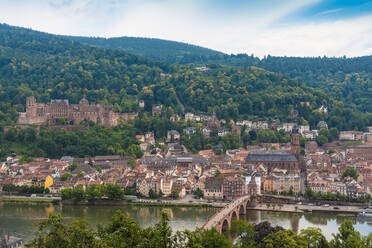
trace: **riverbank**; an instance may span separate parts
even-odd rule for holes
[[[10,197],[12,198],[6,197],[1,197],[0,200],[0,202],[4,202],[21,203],[30,203],[47,204],[58,204],[60,200],[56,199],[42,199],[38,198],[22,197]]]
[[[74,202],[74,201],[70,199],[68,200],[63,200],[61,203],[64,205],[69,205],[90,206],[127,206],[125,205],[134,206],[147,206],[152,207],[150,206],[159,207],[197,207],[201,208],[206,207],[223,207],[219,205],[218,204],[206,203],[196,203],[180,202],[164,201],[160,202],[138,201],[132,201],[124,200],[120,201],[106,200],[91,201],[83,200],[85,201]]]
[[[127,204],[129,205],[138,206],[146,206],[165,207],[197,207],[202,208],[209,207],[217,207],[212,205],[214,204],[204,203],[172,203],[168,202],[164,203],[160,203],[140,202],[131,202]]]
[[[259,204],[258,206],[254,207],[247,207],[248,210],[268,211],[275,212],[279,212],[302,213],[327,213],[332,212],[333,214],[340,215],[348,215],[355,216],[363,210],[363,209],[357,206],[319,206],[303,205],[299,205],[285,204],[281,207],[277,206],[275,208],[271,207],[267,207],[267,206],[263,204]],[[372,210],[368,210],[371,211],[372,213]]]
[[[276,208],[269,207],[269,208],[265,205],[259,204],[258,206],[254,207],[247,207],[247,210],[254,210],[263,211],[280,212],[298,213],[303,213],[306,211],[295,208],[295,206],[288,205],[284,205],[281,207],[274,207]]]

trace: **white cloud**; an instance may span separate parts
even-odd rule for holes
[[[28,27],[38,30],[58,34],[111,37],[116,36],[130,36],[153,37],[186,42],[211,48],[229,53],[253,53],[261,57],[267,54],[276,55],[299,56],[343,56],[358,56],[372,53],[372,33],[369,23],[372,23],[372,15],[348,20],[301,24],[292,23],[283,25],[279,20],[289,14],[300,10],[321,0],[308,0],[304,1],[288,0],[248,1],[242,4],[240,8],[223,9],[223,6],[214,4],[212,0],[69,0],[2,0],[0,4],[0,21],[13,25]]]
[[[278,28],[274,29],[267,29],[263,32],[255,39],[248,42],[246,48],[255,47],[253,51],[259,51],[261,56],[265,54],[295,56],[341,56],[345,55],[350,57],[368,55],[372,54],[372,28],[370,24],[372,23],[372,15],[348,20],[336,21],[321,23],[316,23],[298,26]]]

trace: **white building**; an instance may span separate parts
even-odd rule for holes
[[[253,174],[252,174],[245,176],[245,182],[246,188],[246,192],[248,192],[248,185],[251,181],[252,179],[252,177],[257,186],[257,194],[261,194],[261,177],[260,173],[255,173]]]

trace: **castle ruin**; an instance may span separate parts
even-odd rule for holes
[[[35,97],[31,96],[26,98],[26,112],[20,113],[19,114],[18,124],[23,125],[48,125],[50,126],[57,125],[59,120],[63,119],[76,125],[80,124],[83,120],[95,122],[94,123],[108,127],[112,127],[118,125],[120,121],[125,122],[130,119],[135,119],[138,115],[137,113],[115,113],[112,108],[112,105],[96,104],[91,104],[84,98],[77,104],[69,104],[69,101],[65,99],[61,100],[57,99],[53,99],[50,103],[37,103]]]

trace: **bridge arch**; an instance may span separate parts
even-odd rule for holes
[[[239,212],[238,214],[236,210],[234,210],[233,212],[232,210],[231,217],[231,221],[230,222],[237,220],[239,220]]]
[[[228,219],[224,219],[224,220],[221,227],[221,233],[227,231],[231,226],[231,224]]]
[[[241,206],[240,204],[239,211],[239,215],[245,215],[246,213],[246,209],[243,203]]]

